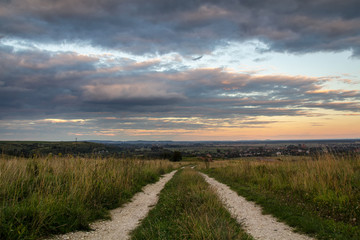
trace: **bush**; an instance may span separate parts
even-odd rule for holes
[[[177,162],[182,160],[182,156],[181,152],[177,151],[174,151],[170,159],[170,161]]]

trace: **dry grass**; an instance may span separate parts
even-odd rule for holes
[[[360,226],[360,155],[350,156],[338,156],[327,154],[311,159],[305,158],[292,161],[291,158],[284,161],[250,161],[246,160],[228,161],[223,161],[211,163],[211,169],[207,171],[222,181],[250,196],[255,199],[266,198],[272,198],[280,204],[297,207],[301,210],[298,214],[310,214],[332,222],[328,224],[334,224],[338,223],[342,226]],[[286,215],[286,213],[279,213],[279,215]],[[269,211],[273,211],[270,206]],[[277,210],[281,212],[281,208]],[[337,228],[335,226],[329,228]]]
[[[27,159],[16,158],[8,159],[0,158],[0,239],[36,239],[47,234],[62,233],[76,229],[87,229],[90,222],[96,219],[108,217],[107,209],[115,208],[129,200],[134,193],[138,191],[147,183],[156,181],[160,175],[176,167],[172,162],[156,160],[151,161],[114,159],[114,158],[103,159],[97,158],[73,158],[47,157],[49,158]]]
[[[352,157],[337,157],[330,155],[324,155],[312,160],[306,159],[295,161],[277,161],[273,162],[240,160],[236,161],[223,161],[212,163],[211,167],[218,168],[224,168],[224,174],[228,175],[235,179],[257,184],[262,188],[272,190],[289,190],[293,192],[303,193],[307,195],[316,195],[320,201],[321,196],[328,198],[329,201],[333,201],[339,204],[352,200],[359,194],[360,186],[360,159],[359,155]]]

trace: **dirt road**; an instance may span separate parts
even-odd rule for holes
[[[270,215],[263,215],[260,207],[240,196],[235,192],[230,189],[227,185],[221,183],[210,177],[206,175],[201,173],[201,174],[205,179],[215,190],[227,209],[236,220],[243,225],[246,231],[256,239],[267,240],[312,240],[310,237],[293,232],[293,229],[283,223],[279,222],[273,217]]]
[[[76,240],[82,239],[93,240],[118,240],[129,239],[130,232],[138,226],[140,222],[156,204],[158,200],[158,195],[168,181],[172,178],[176,171],[174,171],[165,175],[157,182],[153,184],[150,184],[144,187],[142,192],[135,194],[131,201],[120,208],[115,209],[111,211],[111,221],[101,221],[93,223],[90,227],[95,231],[85,232],[74,232],[63,235],[59,235],[51,239],[54,240]]]

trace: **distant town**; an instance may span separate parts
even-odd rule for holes
[[[131,148],[133,153],[143,154],[144,157],[151,155],[158,155],[155,153],[161,153],[169,151],[178,151],[182,153],[183,157],[187,158],[200,157],[209,154],[211,155],[213,159],[227,159],[243,157],[268,157],[291,156],[311,156],[325,153],[340,154],[352,154],[360,152],[360,140],[310,140],[306,141],[256,141],[222,142],[140,142],[122,143],[124,149],[128,149]]]
[[[96,156],[111,156],[125,158],[154,159],[171,159],[175,152],[177,155],[181,154],[182,159],[195,159],[210,155],[212,159],[229,159],[247,157],[270,157],[293,156],[312,156],[325,153],[340,154],[353,154],[360,153],[360,139],[343,139],[339,140],[307,140],[271,141],[251,141],[215,142],[207,141],[201,142],[157,141],[95,141],[55,142],[32,142],[0,141],[0,150],[3,155],[23,157],[46,156],[50,155],[63,156],[87,156],[91,155]]]

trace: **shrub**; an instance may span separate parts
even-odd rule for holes
[[[174,151],[170,159],[170,161],[177,162],[182,160],[182,156],[181,152],[177,151]]]

